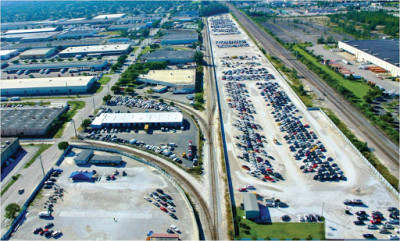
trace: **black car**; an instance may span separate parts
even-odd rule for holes
[[[156,191],[162,194],[164,194],[164,191],[163,190],[158,188],[157,190],[156,188]]]
[[[50,228],[54,226],[54,223],[48,223],[43,227],[46,229]]]
[[[33,231],[34,234],[38,234],[41,230],[42,231],[44,230],[41,228],[37,228]]]
[[[355,225],[364,225],[364,221],[362,220],[357,220],[353,222]]]
[[[370,239],[375,238],[373,234],[363,234],[363,237],[367,239]]]

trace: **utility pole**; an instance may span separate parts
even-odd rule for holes
[[[75,137],[77,137],[77,132],[75,122],[72,118],[71,121],[73,122],[75,133]]]
[[[93,106],[94,112],[93,112],[94,114],[96,109],[95,108],[95,104],[94,95],[93,97]]]
[[[41,164],[41,168],[43,173],[43,177],[45,177],[45,173],[42,161],[41,155],[39,155],[40,162]]]

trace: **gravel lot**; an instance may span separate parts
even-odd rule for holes
[[[118,169],[120,173],[114,181],[107,181],[105,176],[113,173],[117,168],[101,166],[94,166],[86,168],[78,167],[74,164],[72,156],[82,150],[73,148],[60,167],[65,171],[57,179],[56,185],[65,189],[64,196],[58,199],[54,206],[53,217],[48,220],[39,219],[37,214],[43,210],[44,203],[53,191],[52,189],[43,189],[42,197],[35,200],[34,205],[29,208],[26,220],[20,228],[13,234],[13,239],[20,240],[32,239],[37,240],[45,240],[43,236],[31,234],[34,229],[52,221],[55,225],[53,230],[60,230],[63,234],[59,239],[70,240],[143,240],[150,230],[156,233],[165,233],[167,228],[175,224],[182,232],[179,236],[185,240],[195,239],[199,236],[195,232],[196,223],[182,195],[169,180],[155,169],[123,156],[123,160],[127,162],[126,166]],[[178,219],[174,219],[143,198],[150,192],[154,192],[157,188],[161,188],[166,193],[172,197],[175,204],[176,215]],[[73,182],[68,177],[72,171],[78,170],[96,170],[101,179],[93,183],[87,182]],[[95,152],[95,154],[112,155],[108,153]],[[127,176],[121,176],[122,171],[126,171]]]
[[[258,56],[262,54],[248,37],[244,35],[229,37],[211,35],[213,44],[218,40],[235,39],[245,39],[250,43],[250,47],[242,48],[218,48],[214,45],[213,49],[217,71],[217,81],[220,91],[223,116],[234,189],[238,205],[243,197],[237,189],[246,185],[254,185],[258,194],[265,198],[278,198],[287,204],[288,208],[270,208],[272,221],[280,221],[280,217],[285,214],[289,215],[292,221],[299,222],[298,215],[313,214],[322,214],[326,219],[326,238],[335,239],[362,239],[362,233],[372,233],[379,239],[388,238],[387,234],[380,234],[375,230],[369,230],[364,226],[355,226],[352,222],[356,220],[355,215],[348,215],[344,212],[346,207],[343,203],[344,199],[362,199],[367,206],[358,208],[354,207],[350,208],[353,213],[361,209],[370,214],[375,210],[379,210],[383,213],[385,218],[389,218],[386,209],[390,206],[397,206],[399,199],[380,182],[370,169],[343,138],[339,132],[332,125],[324,114],[318,111],[308,111],[304,105],[264,56],[259,62],[265,67],[276,77],[275,82],[279,83],[281,90],[285,91],[299,111],[298,115],[302,115],[302,122],[311,126],[310,130],[315,132],[327,149],[326,156],[331,156],[339,165],[347,178],[347,181],[335,182],[323,182],[313,181],[312,176],[301,172],[299,168],[300,164],[294,158],[283,138],[284,133],[280,131],[271,113],[272,107],[266,105],[256,86],[256,81],[245,81],[252,103],[257,111],[254,115],[256,123],[260,124],[263,128],[262,134],[266,136],[268,143],[265,148],[275,159],[272,163],[275,169],[279,170],[285,180],[274,183],[261,181],[247,174],[241,167],[245,163],[236,157],[241,153],[235,145],[235,129],[231,124],[237,119],[235,111],[227,106],[224,83],[226,82],[221,80],[224,69],[219,58],[236,55],[252,56],[248,53]],[[275,145],[272,138],[276,138],[281,145]]]

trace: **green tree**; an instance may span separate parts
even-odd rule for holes
[[[13,60],[12,63],[14,64],[18,64],[19,62],[19,60]]]
[[[196,51],[194,55],[194,59],[197,65],[202,65],[203,61],[204,55],[202,52],[198,51]]]
[[[125,92],[130,93],[128,94],[133,94],[135,92],[133,88],[131,87],[127,87],[125,90]]]
[[[112,96],[108,94],[109,95],[104,96],[103,99],[104,102],[107,102],[111,100]]]
[[[170,104],[170,106],[174,106],[175,105],[174,102],[171,101]]]
[[[150,89],[147,90],[146,93],[147,94],[151,96],[153,93],[154,95],[154,90],[150,88]]]
[[[66,150],[68,148],[69,144],[68,142],[62,141],[64,142],[60,142],[58,145],[58,148],[61,150]]]
[[[84,119],[81,124],[81,127],[85,129],[86,131],[87,127],[89,127],[91,123],[91,120],[89,119]]]
[[[111,87],[111,91],[115,92],[119,92],[120,91],[120,87],[115,85]]]
[[[5,218],[10,219],[15,219],[17,215],[21,210],[21,208],[18,204],[14,203],[11,203],[7,205],[5,209]]]

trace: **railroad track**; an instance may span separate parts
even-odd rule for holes
[[[366,141],[373,144],[375,149],[377,149],[389,160],[397,166],[399,166],[399,151],[396,145],[385,136],[379,129],[374,126],[354,107],[346,100],[342,97],[336,94],[336,91],[312,72],[307,70],[307,67],[295,59],[294,56],[285,49],[271,36],[254,23],[243,13],[231,4],[228,3],[227,5],[239,20],[246,28],[259,42],[264,48],[269,51],[286,65],[291,68],[293,68],[309,82],[313,86],[325,96],[328,100],[337,110],[340,113],[348,119],[348,123],[351,123],[356,128],[356,132],[362,133],[367,138]]]
[[[141,157],[155,164],[166,172],[171,176],[181,185],[182,185],[184,190],[189,193],[191,197],[196,201],[194,202],[200,204],[200,210],[198,210],[199,218],[204,213],[204,217],[201,222],[204,229],[204,223],[206,226],[210,232],[210,240],[217,240],[215,232],[212,230],[215,230],[214,226],[212,222],[212,216],[210,212],[206,201],[202,197],[199,193],[197,189],[182,175],[173,168],[166,164],[160,161],[151,154],[143,153],[131,148],[124,146],[114,145],[110,145],[106,143],[95,143],[78,140],[73,140],[73,142],[89,144],[89,145],[97,147],[108,148],[117,150],[137,156]]]

